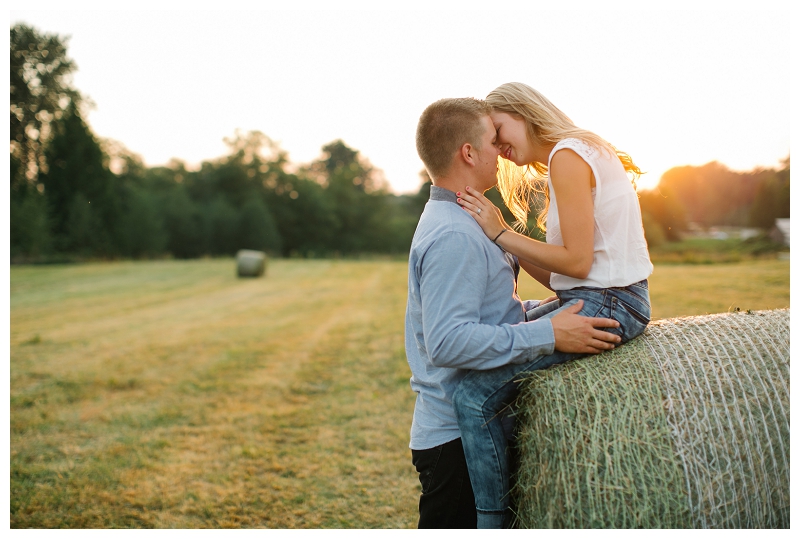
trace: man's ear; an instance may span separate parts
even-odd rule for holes
[[[469,143],[465,143],[460,147],[459,155],[465,162],[471,166],[475,166],[475,148]]]

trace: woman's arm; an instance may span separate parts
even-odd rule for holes
[[[546,244],[510,230],[500,233],[504,227],[497,222],[497,215],[491,202],[481,194],[468,187],[469,193],[459,193],[459,203],[475,218],[486,234],[505,250],[534,265],[549,271],[580,279],[587,277],[593,263],[594,225],[593,202],[591,198],[592,174],[590,166],[572,150],[564,149],[555,153],[550,164],[550,177],[557,200],[563,246]]]

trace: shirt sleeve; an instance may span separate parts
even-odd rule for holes
[[[527,317],[527,311],[533,310],[534,309],[540,305],[541,301],[542,300],[525,300],[521,303],[523,303],[523,307],[526,312],[526,319]]]
[[[417,265],[420,291],[423,332],[428,356],[433,365],[440,367],[486,370],[509,364],[527,363],[540,356],[554,353],[554,336],[551,322],[547,320],[496,325],[482,323],[480,317],[481,307],[489,281],[487,253],[477,239],[463,233],[451,232],[440,237],[433,243]]]

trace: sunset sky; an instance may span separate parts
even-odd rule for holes
[[[594,131],[631,155],[647,173],[639,186],[650,187],[671,166],[719,161],[736,170],[778,165],[790,150],[790,17],[788,11],[651,10],[551,11],[517,9],[522,4],[463,2],[464,9],[447,8],[437,11],[285,11],[100,10],[95,2],[62,3],[42,2],[43,7],[74,5],[86,10],[11,10],[10,23],[25,22],[44,32],[71,36],[68,50],[78,67],[73,83],[96,104],[87,119],[97,136],[118,140],[152,166],[177,158],[192,166],[226,153],[223,141],[237,130],[259,130],[280,143],[294,163],[306,163],[318,157],[322,145],[340,137],[382,171],[396,193],[416,191],[422,166],[413,144],[418,116],[428,104],[442,97],[483,96],[503,82],[522,81],[540,90],[580,126]],[[169,2],[138,2],[137,7],[170,6]],[[248,5],[235,2],[199,4],[214,7]]]

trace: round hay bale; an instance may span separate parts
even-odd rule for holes
[[[788,528],[790,523],[789,454],[789,317],[789,309],[662,320],[653,322],[642,336],[615,350],[530,374],[522,383],[518,413],[518,447],[520,460],[513,493],[519,527],[542,528]]]
[[[265,273],[266,263],[266,255],[264,252],[252,250],[239,250],[236,255],[237,265],[237,277],[257,277],[261,276]]]

